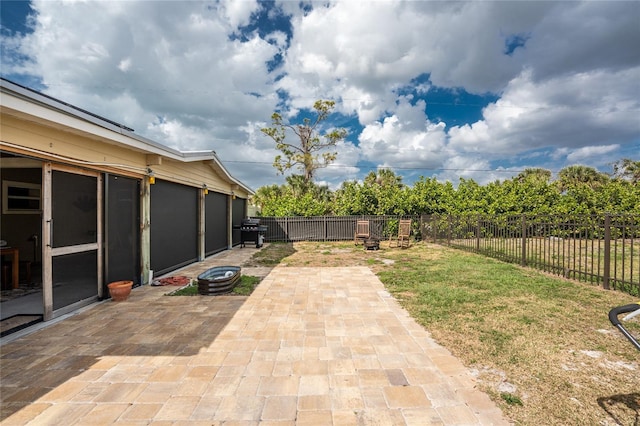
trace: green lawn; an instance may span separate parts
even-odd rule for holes
[[[640,354],[608,321],[608,312],[611,307],[638,301],[628,295],[558,278],[477,255],[433,245],[416,245],[410,250],[387,254],[395,263],[390,267],[379,271],[378,275],[388,289],[420,324],[432,333],[433,337],[479,374],[481,386],[499,403],[507,415],[519,424],[595,425],[600,424],[637,424],[640,406]],[[636,335],[640,336],[640,322],[625,325]]]

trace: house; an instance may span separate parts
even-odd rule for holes
[[[197,261],[240,243],[240,234],[232,229],[246,216],[247,202],[253,191],[230,175],[213,151],[185,152],[175,150],[135,134],[132,129],[7,80],[0,79],[0,165],[2,181],[0,239],[7,243],[2,249],[2,288],[10,290],[28,277],[39,306],[11,308],[9,302],[2,302],[2,318],[12,314],[41,314],[46,321],[108,296],[107,283],[120,280],[133,280],[135,285],[148,284],[152,278]]]

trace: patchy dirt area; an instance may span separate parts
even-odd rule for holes
[[[366,266],[376,273],[392,265],[406,257],[427,259],[438,257],[438,252],[429,253],[422,242],[415,242],[408,248],[390,248],[388,241],[381,241],[379,250],[367,250],[361,245],[356,245],[352,242],[301,242],[272,244],[264,250],[262,256],[270,257],[274,260],[282,254],[279,266],[316,267],[359,266]],[[261,262],[260,258],[261,254],[257,254],[251,262]]]

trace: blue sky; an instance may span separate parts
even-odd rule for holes
[[[336,100],[336,111],[328,124],[348,128],[349,136],[338,148],[337,163],[317,173],[316,179],[335,188],[344,180],[360,179],[379,167],[392,168],[409,185],[422,175],[456,183],[461,176],[483,183],[512,177],[526,167],[541,167],[556,172],[570,164],[585,164],[609,173],[612,162],[624,158],[640,159],[640,1],[539,2],[333,1],[314,2],[280,1],[122,1],[84,2],[50,0],[29,2],[3,1],[0,10],[2,17],[2,76],[133,128],[139,134],[180,150],[214,150],[232,174],[253,188],[284,181],[271,165],[276,153],[273,142],[258,130],[269,125],[272,112],[277,110],[296,124],[318,98]]]

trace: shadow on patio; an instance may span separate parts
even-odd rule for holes
[[[74,381],[95,381],[97,386],[85,388],[85,392],[102,392],[113,382],[128,382],[135,385],[152,374],[173,374],[157,368],[176,357],[188,357],[196,354],[211,344],[246,300],[244,296],[192,297],[167,297],[163,295],[175,288],[168,287],[141,287],[133,290],[130,299],[124,302],[108,301],[39,331],[6,344],[1,347],[1,370],[0,374],[2,411],[0,419],[3,420],[49,393],[64,393],[65,387],[73,387]],[[112,368],[115,363],[119,364],[117,369]],[[181,364],[173,361],[172,365]]]
[[[0,400],[2,408],[0,422],[25,408],[27,418],[35,417],[33,411],[43,411],[55,401],[72,399],[80,401],[88,399],[126,400],[132,392],[136,392],[147,379],[160,383],[175,380],[175,375],[185,375],[180,364],[186,364],[189,357],[206,351],[244,303],[247,296],[183,297],[170,297],[164,296],[178,287],[155,287],[146,286],[133,289],[128,301],[122,302],[106,301],[38,331],[4,344],[0,348]],[[227,264],[242,265],[258,250],[234,248],[172,273],[193,278],[208,268]],[[243,268],[243,273],[266,276],[271,268]],[[175,360],[182,356],[186,361]]]

